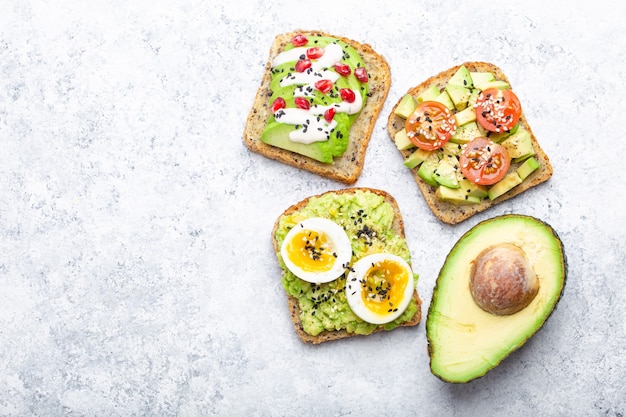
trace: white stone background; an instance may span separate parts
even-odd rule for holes
[[[0,416],[356,416],[381,415],[474,416],[622,416],[626,415],[626,285],[625,280],[624,113],[626,74],[626,8],[621,1],[572,2],[532,1],[485,2],[421,1],[300,2],[278,1],[65,1],[1,1],[0,9]],[[390,62],[393,85],[372,136],[362,175],[356,185],[385,189],[399,201],[426,314],[439,268],[455,241],[476,222],[504,213],[533,214],[552,225],[563,240],[568,260],[568,280],[561,302],[546,324],[532,339],[485,377],[463,385],[446,384],[429,373],[425,325],[315,346],[301,344],[292,329],[269,236],[274,220],[286,207],[310,195],[346,187],[250,153],[243,143],[242,132],[274,35],[299,28],[318,29],[369,43]],[[412,86],[449,67],[471,60],[491,61],[507,73],[539,141],[553,162],[555,176],[547,183],[454,227],[440,223],[430,212],[385,131],[385,121],[395,102]]]

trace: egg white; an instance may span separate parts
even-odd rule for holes
[[[347,277],[346,284],[346,297],[351,310],[364,321],[374,324],[383,324],[391,322],[400,316],[407,308],[413,295],[414,289],[414,279],[411,267],[404,259],[396,255],[388,253],[375,253],[362,258],[355,263]],[[397,302],[382,314],[371,310],[367,306],[364,302],[362,296],[363,289],[361,283],[365,278],[368,272],[373,265],[385,260],[393,262],[402,268],[405,272],[407,281],[399,303]]]
[[[319,217],[305,219],[300,222],[288,232],[281,246],[281,256],[285,264],[290,271],[299,278],[309,282],[317,284],[331,282],[344,274],[351,261],[352,253],[351,241],[343,228],[339,225],[331,220]],[[307,271],[293,259],[290,256],[288,249],[293,240],[302,230],[314,231],[321,235],[325,235],[330,245],[330,249],[336,256],[333,265],[328,271]]]

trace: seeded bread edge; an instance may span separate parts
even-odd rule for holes
[[[277,256],[279,256],[280,250],[276,236],[276,232],[279,226],[280,219],[284,216],[292,214],[302,209],[308,204],[311,199],[316,198],[329,193],[340,194],[353,194],[358,191],[370,192],[382,196],[388,203],[392,205],[394,212],[394,218],[392,224],[392,228],[402,239],[406,239],[404,229],[404,222],[396,200],[388,193],[382,190],[364,187],[353,187],[334,191],[330,191],[320,194],[308,197],[298,203],[293,205],[284,211],[277,219],[271,232],[273,247]],[[300,310],[297,298],[286,294],[290,314],[296,333],[302,342],[312,344],[316,344],[356,336],[364,336],[359,334],[350,333],[345,330],[333,331],[324,331],[316,336],[312,336],[304,331],[302,325],[300,318]],[[411,320],[400,325],[399,327],[417,326],[421,320],[421,300],[416,289],[412,295],[417,304],[417,311]],[[385,330],[382,325],[374,329],[374,333]]]
[[[549,158],[540,146],[522,110],[520,123],[530,134],[533,147],[536,153],[534,156],[540,164],[540,168],[535,171],[519,185],[492,201],[484,199],[480,204],[461,206],[439,200],[435,194],[436,188],[424,182],[418,174],[418,168],[411,169],[414,178],[425,200],[435,216],[442,221],[449,224],[457,224],[493,206],[512,198],[537,185],[546,181],[552,176],[553,170]],[[436,85],[441,89],[460,67],[462,65],[458,65],[429,78],[422,83],[408,90],[407,93],[416,97],[432,85]],[[496,79],[505,81],[511,85],[509,80],[500,68],[490,63],[482,62],[465,62],[464,64],[469,71],[488,71],[494,73]],[[388,118],[387,130],[392,142],[396,133],[404,127],[404,119],[393,114],[400,103],[400,99],[392,110]],[[410,154],[411,150],[400,151],[405,158]],[[523,99],[519,98],[522,102],[523,109]]]
[[[352,184],[356,182],[362,171],[367,147],[375,124],[388,94],[391,84],[391,75],[389,66],[385,58],[373,50],[369,44],[360,43],[344,37],[332,35],[321,31],[306,31],[302,30],[278,35],[271,46],[263,77],[247,119],[243,135],[244,142],[249,149],[266,157],[309,172],[347,184]],[[271,80],[271,61],[298,32],[307,36],[323,35],[337,38],[349,44],[359,52],[363,60],[369,76],[369,96],[365,105],[351,127],[348,148],[342,156],[335,159],[333,163],[327,164],[293,152],[269,145],[261,141],[261,135],[271,114],[269,99],[271,94],[269,88]]]

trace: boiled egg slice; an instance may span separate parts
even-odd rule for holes
[[[312,283],[325,283],[335,280],[344,273],[349,265],[352,255],[351,242],[344,229],[336,223],[328,219],[316,217],[306,219],[300,222],[288,232],[281,246],[281,256],[288,269],[299,278]]]
[[[411,268],[405,260],[397,255],[386,253],[377,253],[367,255],[356,262],[347,277],[346,286],[346,297],[351,310],[364,321],[374,324],[384,324],[392,321],[401,315],[408,306],[414,291],[414,280]]]

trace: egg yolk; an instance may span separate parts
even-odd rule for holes
[[[399,264],[390,260],[384,260],[371,266],[361,282],[362,288],[361,295],[365,306],[371,311],[380,315],[384,315],[397,310],[397,306],[402,300],[408,280],[408,272]]]
[[[287,247],[288,256],[292,262],[300,267],[303,271],[310,272],[325,272],[331,270],[334,265],[337,255],[333,251],[333,246],[325,234],[309,230],[303,230],[296,234]]]

